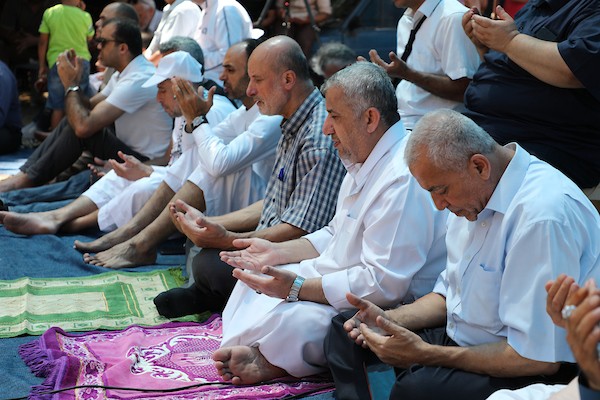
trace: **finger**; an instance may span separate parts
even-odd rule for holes
[[[260,272],[266,275],[268,275],[276,279],[280,279],[285,278],[288,274],[282,270],[275,268],[271,266],[265,265],[260,270]]]
[[[391,62],[395,62],[397,63],[401,62],[404,63],[404,61],[401,61],[396,54],[397,53],[391,52],[389,54],[390,60]]]
[[[387,63],[386,63],[381,59],[376,50],[371,50],[369,53],[371,62],[383,67],[387,65]]]
[[[496,10],[496,15],[498,19],[505,21],[512,21],[513,19],[504,9],[501,5],[497,5]]]
[[[177,209],[181,210],[186,213],[191,209],[191,206],[190,206],[184,201],[180,199],[178,199],[175,201],[175,205]]]
[[[353,306],[361,310],[366,310],[364,309],[368,308],[371,303],[369,301],[362,299],[359,297],[351,293],[346,293],[346,297],[349,303]]]
[[[94,157],[93,160],[94,164],[98,165],[99,166],[103,166],[106,162],[106,160],[104,160],[98,157]]]
[[[254,240],[252,239],[234,239],[232,243],[236,248],[244,249],[245,248],[249,247],[253,244]]]
[[[214,86],[210,88],[207,95],[207,102],[210,104],[214,103],[213,102],[213,98],[216,90],[216,86]]]
[[[369,61],[364,57],[362,56],[358,56],[357,59],[357,61],[361,62],[365,62]]]
[[[394,323],[388,319],[383,317],[380,315],[381,316],[377,316],[376,321],[377,326],[382,329],[386,332],[392,335],[400,333],[404,328]]]

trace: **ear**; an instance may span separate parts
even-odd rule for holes
[[[379,125],[381,118],[381,116],[380,111],[373,107],[369,107],[364,113],[364,117],[366,121],[367,125],[367,131],[368,133],[372,133],[376,131]]]
[[[481,154],[474,154],[469,161],[469,170],[471,170],[483,180],[488,180],[491,175],[491,164],[488,158]]]
[[[283,86],[287,90],[291,90],[294,86],[296,82],[297,78],[295,73],[291,70],[284,71],[281,77]]]

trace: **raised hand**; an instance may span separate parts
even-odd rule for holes
[[[513,19],[501,6],[497,6],[496,13],[499,19],[495,20],[479,15],[473,14],[471,18],[472,24],[471,33],[478,42],[490,49],[496,50],[505,53],[507,48],[510,43],[519,33]],[[478,44],[474,41],[476,45]]]
[[[359,310],[353,317],[345,322],[343,326],[348,333],[349,338],[354,341],[356,344],[367,348],[367,345],[360,329],[360,325],[364,324],[371,327],[383,335],[383,332],[378,330],[376,321],[378,317],[386,318],[384,310],[367,300],[362,299],[351,293],[347,293],[346,296],[348,302]]]
[[[212,106],[216,87],[213,87],[208,91],[206,101],[204,98],[204,93],[205,89],[201,86],[197,92],[189,81],[176,77],[172,79],[172,88],[173,94],[188,125],[190,125],[194,118],[207,114]]]
[[[371,62],[380,66],[385,70],[390,77],[405,79],[411,71],[407,64],[403,61],[393,52],[389,52],[390,61],[389,63],[384,61],[379,55],[377,51],[372,49],[369,52]]]
[[[386,318],[379,316],[376,320],[378,330],[373,329],[364,323],[360,325],[360,330],[369,349],[375,353],[379,359],[385,363],[396,367],[407,368],[414,364],[418,364],[430,345],[421,339],[418,335]]]
[[[232,245],[243,250],[224,251],[220,253],[221,260],[232,266],[237,268],[248,269],[261,272],[261,268],[266,265],[277,265],[281,264],[279,255],[276,249],[276,244],[264,239],[256,238],[248,239],[235,239]]]
[[[121,177],[129,180],[134,181],[151,175],[153,171],[152,167],[143,163],[135,157],[119,151],[118,155],[124,161],[121,163],[113,159],[108,160],[109,163],[115,171],[116,174]]]
[[[283,269],[279,269],[271,266],[263,266],[260,271],[262,275],[257,274],[238,269],[234,269],[233,276],[243,282],[252,289],[263,294],[273,297],[285,299],[289,293],[297,274]]]
[[[170,210],[177,222],[180,230],[198,247],[207,248],[226,249],[231,248],[231,241],[235,238],[233,234],[225,229],[222,225],[211,222],[203,213],[181,200],[177,200],[170,208]]]
[[[66,88],[76,85],[80,83],[83,71],[83,66],[73,49],[62,52],[57,58],[57,71],[62,84]]]

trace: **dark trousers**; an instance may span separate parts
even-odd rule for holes
[[[499,389],[516,389],[535,383],[566,383],[576,376],[578,370],[574,364],[563,364],[558,372],[551,376],[536,376],[513,378],[497,378],[450,368],[414,365],[407,369],[396,369],[396,379],[390,395],[390,399],[414,400],[461,399],[477,400],[484,399]],[[381,362],[372,352],[357,345],[349,339],[343,327],[343,323],[354,315],[354,312],[346,312],[334,317],[330,330],[325,341],[325,353],[336,384],[336,395],[339,400],[358,399],[371,399],[367,373],[368,366]],[[446,334],[444,327],[417,332],[422,339],[431,344],[446,346],[457,346]]]
[[[8,154],[12,153],[16,151],[20,148],[22,136],[20,128],[8,127],[0,127],[0,154]]]
[[[119,160],[117,152],[121,151],[134,156],[142,161],[149,159],[133,150],[116,137],[112,128],[104,128],[88,138],[78,138],[66,118],[65,117],[34,152],[20,169],[27,174],[28,178],[36,185],[47,183],[74,163],[85,149],[89,151],[95,156],[105,160],[111,158]]]
[[[233,267],[221,261],[219,254],[221,250],[215,249],[202,249],[194,258],[192,266],[194,277],[194,287],[198,293],[206,310],[220,312],[224,307],[237,281],[232,275]]]

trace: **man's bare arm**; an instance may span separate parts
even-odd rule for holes
[[[465,77],[454,80],[450,79],[448,76],[425,73],[413,70],[411,70],[405,75],[405,80],[411,82],[432,94],[445,99],[459,102],[463,102],[464,95],[465,91],[471,80]]]
[[[391,320],[403,327],[412,331],[415,331],[423,329],[444,326],[446,322],[446,305],[445,298],[439,294],[435,293],[430,293],[409,304],[405,305],[389,310],[385,311],[386,316]]]
[[[69,123],[74,130],[77,137],[84,138],[90,137],[101,129],[111,124],[125,112],[105,101],[98,104],[91,110],[86,106],[78,92],[70,92],[65,99],[65,107],[66,113]]]

